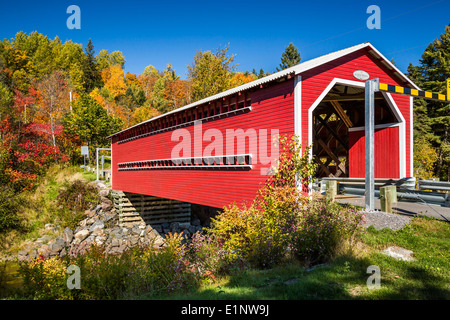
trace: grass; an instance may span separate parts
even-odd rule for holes
[[[204,299],[208,300],[223,299],[274,299],[278,300],[293,299],[387,299],[450,299],[450,224],[426,218],[414,218],[410,224],[397,231],[386,229],[377,232],[372,226],[352,253],[339,255],[330,263],[308,270],[297,263],[292,262],[267,270],[249,270],[238,272],[229,276],[220,277],[212,283],[205,283],[196,291],[184,295],[165,297],[169,299]],[[382,254],[382,250],[391,245],[401,246],[414,252],[415,261],[400,261]],[[367,273],[367,268],[372,265],[379,266],[381,275],[381,288],[369,290],[366,283],[371,273]]]
[[[287,300],[310,299],[314,300],[341,299],[363,299],[367,300],[396,299],[428,300],[435,299],[450,299],[450,223],[422,217],[412,219],[410,224],[397,231],[385,229],[379,231],[370,226],[359,242],[353,247],[351,252],[342,252],[327,264],[308,269],[294,260],[267,270],[250,269],[235,270],[228,275],[205,278],[198,288],[192,288],[182,294],[163,296],[152,296],[144,295],[132,298],[142,299],[218,300],[222,299],[233,300],[237,299],[256,300],[264,299],[271,300]],[[24,239],[42,236],[41,229],[45,223],[52,222],[53,217],[50,204],[56,199],[59,187],[67,180],[83,178],[88,181],[93,174],[85,173],[79,168],[55,168],[45,177],[35,193],[30,194],[29,200],[37,206],[25,213],[30,220],[36,220],[27,234],[19,235]],[[393,245],[399,246],[413,251],[414,261],[400,261],[382,254],[383,249]],[[381,274],[381,288],[370,290],[365,283],[371,274],[367,272],[367,268],[372,265],[379,266]]]

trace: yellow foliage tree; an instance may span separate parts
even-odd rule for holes
[[[134,125],[142,122],[157,116],[161,114],[158,110],[150,106],[146,105],[143,106],[135,109],[132,118],[131,124]]]
[[[113,99],[117,97],[126,93],[127,87],[124,80],[124,72],[120,65],[114,65],[101,71],[101,75],[102,79],[105,84],[104,87],[108,89]]]
[[[255,80],[257,79],[257,76],[253,74],[245,75],[244,73],[238,72],[236,73],[235,73],[231,79],[231,87],[236,87]]]

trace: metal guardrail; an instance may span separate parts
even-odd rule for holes
[[[425,202],[425,203],[443,206],[450,207],[450,193],[429,191],[415,190],[416,178],[405,178],[403,179],[375,179],[375,187],[374,196],[378,198],[380,197],[380,193],[379,188],[382,186],[393,185],[397,186],[397,196],[398,200],[413,201]],[[326,180],[336,180],[338,183],[338,193],[350,194],[353,195],[364,196],[365,190],[364,178],[323,178],[316,181],[313,185],[313,190],[322,193],[326,193]],[[431,185],[428,180],[424,183],[419,180],[419,188],[430,190],[443,190],[448,186],[450,187],[450,183],[446,182],[440,182],[432,181]]]
[[[414,190],[403,189],[399,188],[397,191],[397,196],[398,200],[413,201],[418,201],[447,207],[450,206],[450,198],[448,193],[433,192]],[[349,194],[363,196],[365,191],[364,186],[359,187],[351,187],[343,186],[338,189],[345,194]],[[380,198],[380,191],[375,188],[375,197]]]
[[[433,190],[450,191],[450,182],[428,180],[420,179],[419,178],[418,183],[419,190]]]
[[[364,189],[365,183],[365,178],[339,178],[333,177],[335,178],[325,178],[317,179],[313,186],[313,190],[318,191],[320,186],[320,190],[324,190],[326,181],[333,180],[337,181],[340,186],[347,185],[345,186],[350,186],[363,187]],[[414,190],[416,186],[416,178],[412,177],[407,178],[399,179],[382,179],[378,178],[374,179],[375,188],[378,188],[382,186],[394,185],[398,187],[396,188],[401,188],[410,190]]]

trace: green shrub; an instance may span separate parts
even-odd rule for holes
[[[18,271],[23,280],[23,290],[25,297],[38,300],[42,299],[46,300],[50,299],[54,300],[58,299],[73,299],[75,292],[67,288],[67,279],[68,275],[66,273],[67,268],[65,262],[55,257],[44,260],[36,259],[30,262],[23,262],[21,263]]]
[[[77,223],[83,218],[83,214],[85,210],[89,209],[98,204],[99,201],[96,187],[79,180],[72,181],[74,182],[65,181],[61,189],[58,193],[57,199],[58,213],[60,214],[61,222],[63,228],[68,227],[74,229]]]
[[[299,210],[308,201],[306,196],[299,190],[299,186],[308,184],[316,166],[309,161],[309,148],[302,150],[297,138],[284,136],[280,138],[279,143],[280,156],[277,166],[273,169],[273,173],[259,190],[257,195],[250,207],[240,206],[233,204],[224,208],[224,212],[215,218],[211,227],[208,232],[216,237],[217,241],[227,252],[231,252],[235,258],[241,258],[258,267],[270,267],[279,262],[284,258],[288,249],[292,231],[295,227],[296,215]]]
[[[227,274],[231,272],[235,269],[240,269],[245,265],[244,261],[240,259],[240,255],[236,251],[226,250],[222,244],[219,241],[218,237],[212,234],[208,234],[197,232],[192,237],[188,247],[188,260],[191,270],[196,273],[199,277],[208,278],[211,274],[215,275],[220,274]]]
[[[104,247],[94,245],[90,247],[84,255],[62,259],[54,258],[21,263],[19,274],[24,278],[24,296],[36,299],[127,299],[148,296],[159,296],[188,289],[197,285],[197,278],[188,268],[185,258],[185,248],[181,243],[181,236],[168,236],[167,245],[161,249],[135,247],[119,255],[105,254]],[[67,280],[69,276],[66,271],[69,265],[77,265],[80,269],[81,289],[68,290],[67,285]]]
[[[315,201],[309,203],[299,214],[296,222],[292,240],[291,249],[296,256],[304,260],[308,264],[315,264],[327,261],[335,255],[342,246],[351,243],[354,238],[359,235],[362,230],[361,221],[364,215],[352,206],[343,206],[337,203],[332,203],[320,201]]]
[[[16,229],[21,227],[21,221],[18,215],[18,212],[21,206],[22,201],[20,195],[16,194],[12,189],[6,186],[0,186],[0,232],[7,231],[7,230]]]

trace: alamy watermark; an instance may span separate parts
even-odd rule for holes
[[[81,289],[81,272],[79,267],[75,265],[70,265],[67,269],[66,273],[71,274],[68,278],[66,282],[67,288],[71,290],[74,289]]]
[[[220,130],[215,128],[206,129],[203,133],[203,128],[202,121],[194,121],[193,136],[188,129],[177,129],[172,132],[171,139],[172,142],[179,142],[172,148],[171,155],[172,161],[194,157],[204,158],[231,155],[242,154],[248,153],[252,155],[252,163],[258,163],[264,166],[260,170],[260,175],[268,175],[274,173],[270,170],[278,165],[279,153],[278,138],[279,140],[279,129],[273,129],[257,129],[249,128],[245,130],[240,128],[236,129],[226,129],[224,133]],[[203,148],[204,142],[208,144]]]
[[[371,274],[371,276],[369,276],[366,282],[367,286],[369,290],[378,289],[382,288],[381,287],[381,274],[379,266],[373,265],[372,265],[368,267],[366,272],[369,274]]]
[[[71,14],[67,19],[66,24],[68,29],[81,29],[81,11],[79,6],[75,5],[71,5],[67,8],[66,12],[67,14]]]
[[[366,12],[367,14],[371,14],[368,18],[366,22],[366,25],[368,29],[381,29],[381,10],[379,6],[375,5],[371,5],[367,8]]]

